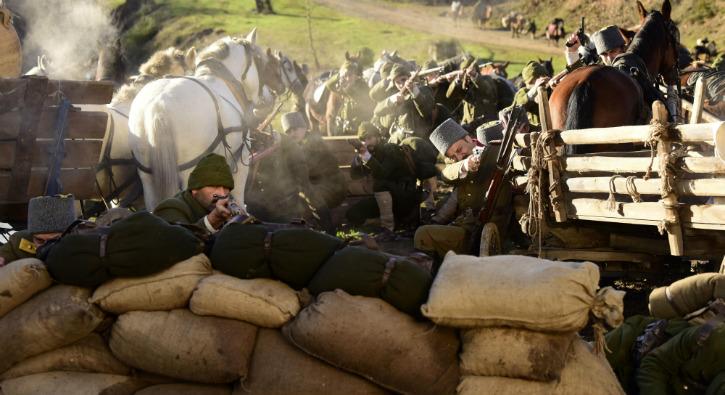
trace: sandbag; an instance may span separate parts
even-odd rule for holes
[[[291,228],[273,231],[264,225],[256,225],[233,223],[227,226],[218,234],[210,256],[214,268],[232,276],[243,279],[264,278],[276,278],[296,289],[300,289],[306,286],[320,266],[324,262],[343,244],[341,240],[323,233],[308,229]]]
[[[458,395],[479,395],[484,394],[509,395],[531,394],[572,395],[621,395],[625,394],[606,360],[601,356],[595,355],[583,340],[578,339],[573,342],[568,354],[566,365],[562,371],[560,381],[545,382],[493,376],[464,376],[458,388]]]
[[[419,322],[380,299],[349,295],[342,290],[320,294],[314,303],[302,310],[296,319],[283,327],[283,333],[295,345],[308,353],[342,369],[358,374],[386,388],[405,394],[453,394],[459,378],[457,355],[459,343],[456,333],[450,328],[439,327],[427,322]]]
[[[70,286],[58,285],[45,290],[11,311],[0,320],[0,372],[4,372],[17,363],[33,356],[62,347],[75,342],[89,335],[99,324],[103,319],[104,315],[102,311],[87,301],[91,291],[86,289]]]
[[[97,395],[102,394],[125,395],[131,395],[147,384],[140,380],[131,377],[118,375],[96,373],[60,372],[42,373],[6,380],[0,383],[0,392],[4,395],[35,395],[42,394],[65,395]]]
[[[565,365],[570,346],[577,337],[576,333],[551,333],[535,332],[523,329],[507,328],[479,328],[462,331],[462,352],[460,356],[462,374],[466,375],[511,377],[539,381],[549,381],[558,380]]]
[[[101,285],[93,294],[91,302],[99,305],[103,310],[117,314],[122,314],[129,311],[162,311],[185,307],[199,281],[212,273],[211,264],[205,254],[199,254],[176,264],[165,270],[150,276],[131,278],[117,278]]]
[[[324,264],[313,278],[308,287],[309,291],[314,295],[337,289],[341,289],[352,295],[356,295],[381,298],[403,312],[414,315],[420,315],[420,306],[426,301],[432,281],[431,274],[416,264],[403,259],[392,259],[387,255],[380,252],[361,247],[347,247],[338,251]]]
[[[128,365],[150,372],[178,379],[204,383],[229,383],[246,375],[249,361],[254,345],[257,328],[245,322],[213,317],[199,317],[187,310],[173,310],[168,312],[147,312],[139,311],[126,313],[120,316],[113,327],[109,345],[114,355]]]
[[[178,225],[173,225],[147,212],[142,210],[112,224],[110,228],[84,234],[69,234],[64,236],[57,242],[50,245],[43,252],[48,271],[55,280],[62,283],[93,288],[116,277],[139,277],[152,275],[202,252],[205,245],[190,230]]]
[[[649,310],[651,315],[662,319],[681,318],[697,310],[706,306],[712,300],[719,298],[725,298],[725,274],[711,273],[702,273],[679,280],[666,287],[659,287],[652,291],[649,297]]]
[[[183,394],[204,395],[229,395],[233,392],[230,386],[218,385],[208,385],[184,383],[175,383],[173,384],[164,384],[151,386],[143,389],[135,393],[135,395],[179,395]]]
[[[336,368],[303,352],[287,342],[279,330],[260,329],[249,373],[247,377],[235,391],[234,395],[248,394],[273,395],[301,394],[330,395],[342,394],[351,395],[362,395],[385,394],[389,392],[371,382],[360,377]]]
[[[623,292],[608,287],[598,291],[599,269],[595,264],[588,262],[558,262],[523,256],[511,256],[475,257],[448,252],[432,286],[427,303],[421,308],[424,315],[438,324],[466,328],[475,327],[508,326],[540,331],[575,332],[580,330],[587,324],[590,313],[616,328],[623,320]]]
[[[53,283],[42,261],[34,258],[27,258],[13,261],[4,266],[0,267],[0,317],[2,317],[14,308],[29,299],[35,294],[49,287]]]
[[[222,274],[218,274],[203,279],[198,285],[192,296],[190,303],[190,310],[197,315],[208,315],[245,321],[258,326],[270,328],[276,328],[280,327],[297,315],[300,309],[300,303],[296,292],[284,283],[270,279],[260,279],[244,280]]]
[[[114,374],[119,375],[126,375],[130,374],[130,368],[122,363],[112,355],[109,348],[100,335],[93,333],[75,343],[26,359],[12,367],[0,376],[0,380],[8,379],[40,373],[56,371],[67,371]]]

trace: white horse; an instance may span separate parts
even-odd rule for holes
[[[264,52],[256,44],[256,28],[245,39],[226,37],[217,41],[199,54],[194,77],[162,79],[151,82],[141,90],[132,103],[129,116],[130,136],[130,145],[138,166],[143,185],[145,205],[151,210],[162,200],[172,196],[186,187],[189,175],[202,156],[212,152],[225,156],[234,174],[235,187],[231,194],[244,208],[244,192],[250,156],[248,130],[257,124],[252,113],[254,106],[265,106],[274,100],[271,90],[279,92],[284,88],[283,79],[279,77],[279,61],[275,61],[270,51]],[[278,78],[270,78],[270,72]]]
[[[193,47],[185,52],[173,47],[155,52],[139,69],[140,74],[129,78],[129,82],[121,87],[105,110],[108,114],[108,122],[97,171],[96,178],[101,195],[107,201],[116,203],[124,207],[133,206],[141,209],[143,203],[139,203],[142,193],[140,182],[137,175],[137,170],[129,144],[129,131],[128,120],[131,103],[141,89],[150,82],[166,75],[186,75],[194,71],[197,50]]]

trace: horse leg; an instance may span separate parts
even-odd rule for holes
[[[246,210],[245,203],[245,193],[247,180],[249,172],[249,153],[245,147],[242,152],[242,156],[237,163],[237,171],[233,175],[235,187],[231,194],[238,203],[240,207]]]

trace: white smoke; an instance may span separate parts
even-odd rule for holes
[[[112,42],[117,35],[117,30],[113,25],[109,12],[101,5],[99,0],[6,0],[6,4],[23,19],[26,32],[23,45],[25,71],[36,65],[36,57],[45,54],[49,62],[47,66],[48,76],[55,79],[88,79],[94,77],[96,62],[100,48]]]

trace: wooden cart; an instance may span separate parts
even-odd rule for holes
[[[99,197],[95,180],[95,167],[99,160],[103,140],[107,124],[107,113],[103,111],[88,111],[76,106],[83,104],[107,104],[112,99],[113,85],[108,82],[50,80],[44,77],[33,76],[16,79],[0,79],[0,222],[24,222],[27,214],[27,203],[30,198],[45,194],[50,180],[49,174],[53,171],[59,176],[54,180],[60,182],[60,192],[73,194],[78,199],[91,199]],[[72,105],[61,115],[62,99],[69,101]]]
[[[636,262],[646,266],[661,260],[711,260],[719,263],[725,253],[725,162],[715,154],[714,135],[725,136],[725,122],[698,123],[702,114],[696,105],[691,107],[691,124],[669,125],[664,105],[660,102],[653,103],[653,122],[649,125],[562,131],[548,129],[548,105],[545,93],[540,92],[543,132],[517,136],[518,155],[511,166],[518,174],[514,179],[514,206],[517,218],[531,241],[530,248],[523,252],[551,259],[596,261],[606,264]],[[581,146],[587,146],[589,152],[576,154]]]

